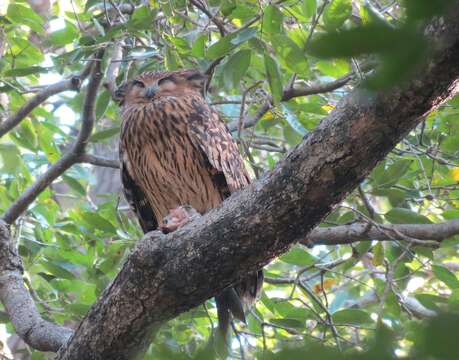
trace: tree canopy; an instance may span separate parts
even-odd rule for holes
[[[206,239],[206,224],[225,240],[234,224],[221,221],[220,228],[210,221],[225,218],[225,209],[233,211],[235,234],[243,221],[233,206],[241,199],[265,199],[256,226],[287,238],[284,248],[275,249],[265,270],[266,278],[261,298],[252,309],[245,324],[236,321],[226,356],[216,344],[216,309],[212,299],[184,313],[191,305],[169,312],[181,315],[155,328],[153,341],[148,341],[144,359],[233,358],[237,359],[324,358],[414,358],[457,359],[459,351],[452,335],[458,331],[459,289],[457,248],[459,241],[459,100],[455,94],[458,31],[444,18],[458,13],[458,3],[444,0],[280,0],[276,1],[228,0],[114,1],[5,0],[0,7],[0,263],[0,299],[4,305],[0,318],[10,339],[4,346],[5,355],[37,360],[50,358],[43,350],[57,352],[96,302],[122,282],[125,291],[132,279],[117,274],[136,262],[127,256],[141,252],[145,243],[138,224],[119,192],[117,141],[121,121],[114,95],[117,86],[143,71],[197,68],[210,75],[207,100],[224,115],[254,180],[261,178],[249,192],[229,201],[229,206],[198,223],[202,232],[186,228]],[[270,203],[288,209],[296,190],[304,186],[302,179],[292,181],[307,170],[306,159],[315,160],[326,159],[314,184],[318,202],[347,196],[336,207],[329,203],[288,216]],[[336,152],[336,162],[351,161],[361,150],[362,173],[326,171],[334,164],[314,144],[315,138],[327,142],[332,136],[342,141],[343,154]],[[259,195],[284,162],[292,166],[276,200]],[[393,114],[391,106],[406,105],[406,118],[413,116],[412,123],[399,129],[389,118],[387,129],[375,120]],[[242,267],[267,263],[267,256],[240,253]],[[51,340],[33,326],[43,320],[52,325]],[[333,120],[344,115],[363,119],[335,126]],[[388,151],[365,153],[376,141]],[[161,261],[142,259],[142,265],[163,266]],[[346,145],[361,144],[351,155],[345,153]],[[429,71],[443,61],[445,74]],[[365,133],[366,122],[382,133]],[[337,188],[352,177],[352,188]],[[283,227],[274,227],[276,215],[282,218]],[[315,210],[320,216],[311,223],[303,215],[314,217]],[[348,139],[339,139],[340,131],[350,134]],[[158,250],[144,249],[149,254],[163,254]],[[12,341],[17,333],[25,342]],[[99,303],[92,309],[101,309],[108,304]],[[30,313],[32,323],[21,320]],[[354,182],[366,175],[355,190]],[[453,45],[438,51],[448,41]],[[330,196],[322,192],[330,186]],[[263,255],[269,251],[258,245]],[[374,164],[391,149],[381,162]]]

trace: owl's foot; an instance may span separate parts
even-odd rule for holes
[[[172,232],[192,221],[201,215],[193,208],[189,205],[183,205],[171,210],[169,214],[165,217],[159,225],[159,229],[165,234]]]

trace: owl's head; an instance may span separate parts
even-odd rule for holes
[[[186,95],[192,93],[199,94],[204,96],[208,76],[197,70],[180,70],[171,72],[146,72],[139,75],[122,85],[116,90],[115,95],[120,105],[135,103],[146,103],[150,102],[154,99],[163,96],[177,96]]]

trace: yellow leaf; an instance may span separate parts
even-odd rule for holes
[[[261,119],[262,120],[272,120],[274,117],[273,113],[270,109],[270,111],[266,112]]]
[[[459,181],[459,167],[455,167],[450,170],[450,174],[453,180],[454,179],[455,181]]]
[[[323,105],[321,108],[326,111],[329,112],[331,112],[335,107],[334,105],[328,104],[327,105]]]
[[[320,282],[314,285],[313,289],[316,294],[321,293],[323,290],[328,291],[336,282],[336,280],[334,279],[324,279],[323,282],[323,289],[322,287],[322,283],[320,283]]]

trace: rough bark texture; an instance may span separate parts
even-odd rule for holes
[[[141,239],[113,283],[107,288],[82,322],[72,339],[59,353],[58,359],[128,359],[143,351],[153,328],[208,299],[249,271],[257,270],[301,239],[342,200],[395,145],[427,114],[454,94],[459,73],[459,6],[456,6],[444,24],[436,28],[436,35],[442,34],[441,48],[431,63],[424,68],[420,76],[402,88],[396,88],[386,93],[373,93],[363,90],[356,91],[341,102],[323,122],[271,172],[245,190],[234,195],[221,206],[200,219],[169,235],[152,232]]]

